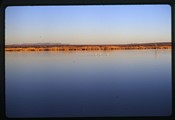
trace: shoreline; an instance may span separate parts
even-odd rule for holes
[[[170,45],[61,45],[59,46],[6,46],[5,48],[5,52],[22,51],[101,51],[99,50],[103,51],[107,51],[120,50],[134,50],[151,49],[170,49],[173,47]]]

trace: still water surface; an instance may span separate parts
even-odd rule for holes
[[[115,116],[170,116],[172,103],[171,82],[172,77],[171,68],[171,50],[119,50],[117,51],[113,51],[77,52],[6,52],[6,69],[6,115],[9,117],[92,117]]]

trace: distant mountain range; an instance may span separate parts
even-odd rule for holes
[[[63,45],[62,43],[25,43],[23,44],[8,44],[11,46],[44,46],[57,45]],[[63,44],[65,45],[69,45],[67,44]],[[8,46],[8,45],[7,44],[7,46]]]
[[[153,43],[140,43],[128,44],[126,45],[171,45],[173,43],[171,42],[155,42]]]
[[[156,42],[154,43],[138,43],[122,44],[70,44],[54,43],[30,43],[20,44],[16,44],[4,45],[7,47],[45,47],[60,46],[134,46],[139,45],[139,46],[143,45],[145,46],[149,45],[154,46],[166,45],[170,45],[173,43],[169,42]]]

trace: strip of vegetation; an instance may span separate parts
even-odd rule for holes
[[[5,51],[89,51],[94,50],[92,51],[97,50],[124,50],[141,49],[171,49],[171,44],[132,44],[128,45],[55,45],[57,46],[51,45],[43,45],[45,46],[39,45],[35,46],[31,45],[26,46],[14,45],[15,46],[11,45],[5,47]]]

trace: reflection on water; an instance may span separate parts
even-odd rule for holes
[[[75,52],[6,52],[6,113],[8,117],[84,117],[123,116],[169,116],[171,113],[171,69],[171,50],[120,50],[115,51]]]

